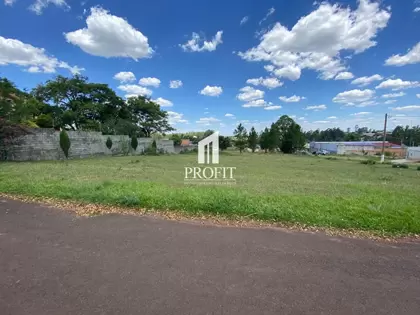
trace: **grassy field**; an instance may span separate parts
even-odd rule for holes
[[[251,154],[230,154],[221,156],[221,166],[237,166],[235,177],[238,183],[234,186],[185,186],[183,180],[185,166],[196,166],[196,155],[117,157],[111,157],[68,161],[9,163],[0,163],[0,192],[33,196],[41,196],[134,207],[179,210],[195,214],[216,214],[228,217],[243,217],[274,222],[300,223],[314,226],[366,230],[380,233],[400,234],[420,233],[420,173],[413,166],[409,169],[394,169],[389,165],[363,165],[358,162],[344,159],[330,160],[322,157]]]

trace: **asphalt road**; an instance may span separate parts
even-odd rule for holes
[[[269,229],[235,228],[197,225],[141,216],[107,215],[90,218],[80,218],[67,211],[0,199],[0,314],[46,315],[51,314],[226,314],[406,314],[420,314],[420,244],[388,244],[366,240],[357,240],[314,234]]]

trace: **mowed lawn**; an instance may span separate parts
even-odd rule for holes
[[[197,158],[195,154],[165,156],[137,156],[96,158],[80,160],[42,162],[0,163],[0,192],[33,196],[41,196],[97,203],[180,211],[196,214],[212,214],[227,217],[242,217],[273,222],[299,223],[314,226],[365,230],[388,234],[401,234],[420,233],[420,172],[413,166],[409,169],[395,169],[388,165],[364,165],[348,159],[328,160],[322,157],[303,156],[229,153],[221,156],[221,166],[236,166],[235,177],[238,183],[234,186],[184,186],[184,166],[197,166]]]

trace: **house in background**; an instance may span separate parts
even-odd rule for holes
[[[327,151],[332,154],[345,155],[351,154],[364,155],[379,155],[382,151],[383,141],[344,141],[342,142],[310,142],[310,153],[316,153],[322,151]],[[385,152],[390,152],[388,153],[397,157],[406,157],[406,147],[386,141],[385,142]]]
[[[406,159],[409,160],[420,161],[420,147],[409,147],[407,148],[407,152]]]

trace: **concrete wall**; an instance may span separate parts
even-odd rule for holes
[[[134,153],[130,144],[130,138],[126,136],[115,135],[111,136],[103,135],[99,132],[73,131],[67,131],[71,142],[69,158],[83,158],[100,155],[113,155],[124,154],[124,151],[130,150],[130,154],[140,154],[153,143],[153,139],[149,138],[138,138],[138,148]],[[18,144],[13,147],[9,152],[8,159],[16,161],[39,160],[56,160],[63,159],[64,155],[59,144],[59,132],[52,129],[32,129],[32,134],[26,135],[18,140]],[[157,148],[162,150],[167,153],[175,153],[173,142],[172,140],[156,140]],[[111,150],[108,149],[105,144],[108,137],[110,137],[113,143]]]

